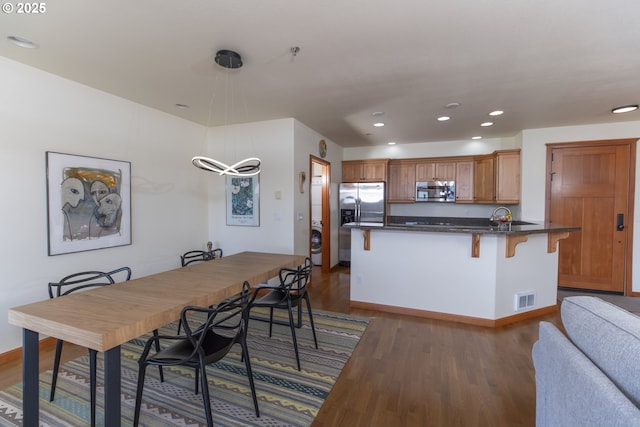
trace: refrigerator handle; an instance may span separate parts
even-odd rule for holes
[[[355,221],[359,223],[361,218],[360,216],[361,214],[361,210],[360,199],[356,199],[355,208]]]

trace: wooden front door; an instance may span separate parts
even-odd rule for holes
[[[554,223],[580,226],[582,231],[570,233],[570,237],[559,242],[558,286],[625,293],[625,283],[630,283],[632,210],[633,196],[630,191],[635,167],[635,140],[616,141],[596,141],[581,143],[549,144],[547,152],[548,187],[547,220]]]

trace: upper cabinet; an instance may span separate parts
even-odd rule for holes
[[[388,187],[387,200],[391,203],[406,203],[415,201],[416,193],[416,165],[415,161],[409,160],[391,160],[388,166]]]
[[[473,202],[474,190],[474,161],[471,159],[464,161],[455,162],[456,172],[455,176],[456,188],[456,202],[464,202],[469,203]]]
[[[477,156],[474,160],[474,172],[473,199],[474,203],[493,203],[495,200],[495,155]]]
[[[406,159],[395,159],[388,162],[387,189],[388,187],[387,199],[389,203],[410,203],[415,201],[415,182],[438,180],[443,181],[456,180],[456,202],[462,203],[509,204],[520,204],[520,149],[513,150],[500,150],[491,154],[463,157]],[[366,175],[362,163],[368,163],[373,161],[344,161],[343,166],[343,181],[375,181],[384,179],[359,179]],[[356,171],[348,173],[345,167],[349,168],[353,167]],[[370,166],[370,171],[376,169]],[[361,168],[356,169],[359,163]]]
[[[496,182],[495,186],[496,190],[496,203],[507,204],[516,204],[520,202],[520,172],[521,168],[520,155],[520,150],[505,150],[496,152],[496,167],[495,176]]]
[[[451,181],[456,179],[456,162],[443,162],[421,161],[416,164],[416,181],[420,182],[427,181]]]
[[[510,204],[518,204],[520,201],[520,149],[514,150],[505,150],[497,151],[490,155],[476,157],[474,163],[475,170],[474,177],[474,203],[481,203]]]
[[[370,182],[387,181],[387,169],[388,159],[375,159],[371,160],[364,160],[342,161],[342,182]]]

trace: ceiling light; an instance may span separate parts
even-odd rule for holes
[[[475,140],[483,139],[482,138],[482,136],[474,136],[470,139]]]
[[[439,121],[446,121],[450,120],[450,117],[448,116],[441,116],[436,119]]]
[[[612,109],[612,113],[617,114],[629,112],[637,110],[640,107],[636,104],[637,105],[631,105],[623,106]]]
[[[376,111],[378,112],[371,113],[373,114],[371,115],[375,117],[384,115],[385,113],[381,111]]]
[[[385,124],[381,122],[377,122],[376,124],[375,122],[373,126],[376,127],[383,127],[384,125]]]
[[[261,162],[259,158],[253,157],[242,160],[232,165],[228,165],[224,163],[214,159],[202,156],[196,156],[192,158],[192,164],[197,167],[204,170],[217,173],[220,175],[241,176],[253,176],[259,174]],[[243,65],[241,57],[238,53],[228,50],[221,50],[216,53],[215,62],[223,68],[232,69],[240,68]],[[215,87],[210,104],[209,119],[211,116],[211,106],[215,93]],[[209,127],[209,122],[206,126]]]
[[[480,124],[482,125],[480,126],[485,127],[491,126],[495,123],[491,122],[485,122]]]
[[[189,105],[185,104],[177,103],[175,105],[176,108],[181,109],[188,109],[190,108]]]
[[[27,39],[16,36],[8,36],[7,39],[13,44],[23,48],[34,49],[39,47],[38,45],[31,41]]]
[[[462,105],[461,104],[457,102],[453,102],[448,104],[444,107],[447,109],[453,109],[457,108]]]
[[[391,145],[396,145],[396,142],[394,141],[390,141],[386,144]]]
[[[503,114],[505,112],[500,110],[496,110],[489,113],[490,116],[498,116]]]

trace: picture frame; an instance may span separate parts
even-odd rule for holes
[[[127,245],[131,244],[131,162],[46,151],[48,239],[48,252],[50,256]]]
[[[226,176],[226,215],[227,225],[238,226],[259,226],[260,209],[259,190],[259,175],[252,176]]]

